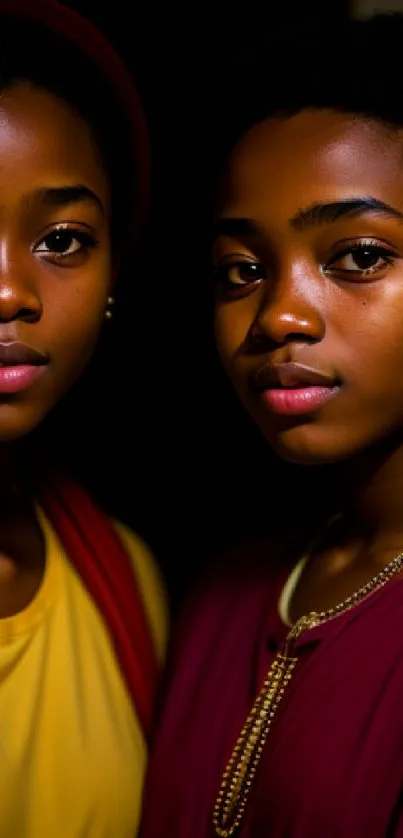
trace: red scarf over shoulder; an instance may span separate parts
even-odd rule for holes
[[[40,501],[66,552],[102,615],[109,631],[126,684],[132,697],[136,712],[146,735],[150,733],[153,715],[158,674],[157,661],[142,597],[140,593],[130,559],[110,521],[92,501],[86,493],[74,483],[65,478],[53,476],[42,493]]]

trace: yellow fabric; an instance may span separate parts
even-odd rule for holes
[[[53,530],[40,512],[47,548],[47,558],[43,581],[34,599],[23,612],[0,621],[0,836],[6,838],[132,838],[136,835],[140,812],[141,791],[146,761],[146,745],[102,619],[76,573],[69,563]],[[163,597],[150,557],[141,542],[124,529],[125,544],[130,545],[134,564],[161,658],[165,635]]]
[[[119,521],[113,521],[114,525],[128,553],[133,559],[133,567],[143,599],[147,615],[149,619],[151,635],[154,640],[158,661],[163,662],[167,640],[167,631],[168,617],[166,601],[162,582],[152,555],[142,540]]]

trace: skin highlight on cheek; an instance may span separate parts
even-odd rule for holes
[[[241,139],[228,163],[215,222],[216,240],[213,256],[217,277],[215,328],[219,353],[239,395],[274,449],[291,462],[325,463],[341,460],[394,432],[403,423],[403,401],[398,374],[403,362],[403,337],[399,313],[403,305],[403,173],[397,170],[403,138],[379,125],[328,112],[305,112],[289,118],[271,118],[256,126]],[[257,370],[266,365],[275,371],[290,363],[296,364],[295,382],[285,387],[274,379],[271,385],[257,392],[250,383]],[[314,391],[316,374],[327,374],[328,387]]]
[[[2,97],[0,128],[0,186],[2,197],[0,220],[0,347],[20,343],[37,349],[48,357],[45,365],[24,375],[25,363],[10,364],[7,372],[0,372],[0,440],[6,441],[24,435],[35,428],[78,378],[91,357],[104,321],[107,301],[111,286],[111,248],[108,219],[110,194],[109,183],[87,125],[53,94],[19,82]]]

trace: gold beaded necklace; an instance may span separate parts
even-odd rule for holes
[[[399,553],[389,564],[357,591],[332,608],[321,612],[312,612],[297,620],[288,633],[282,651],[278,653],[269,671],[236,743],[223,775],[222,781],[213,812],[213,823],[217,838],[230,838],[241,825],[249,794],[256,774],[263,749],[274,720],[276,712],[299,659],[292,655],[294,643],[301,634],[350,610],[370,595],[381,588],[403,569],[403,553]]]

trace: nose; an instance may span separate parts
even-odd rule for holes
[[[17,257],[12,259],[0,259],[0,324],[20,320],[33,323],[40,319],[42,312],[42,304],[34,279],[27,266],[21,265]]]
[[[252,337],[254,341],[273,343],[283,345],[292,342],[314,343],[323,339],[325,332],[325,323],[322,308],[322,294],[319,287],[319,282],[324,281],[322,277],[316,277],[313,271],[299,268],[289,269],[278,276],[273,283],[265,283],[265,292],[263,298],[252,327]]]

